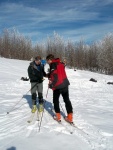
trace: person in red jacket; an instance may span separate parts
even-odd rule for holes
[[[63,98],[63,100],[64,100],[67,113],[67,117],[66,115],[65,120],[71,123],[72,121],[73,123],[73,110],[71,102],[69,98],[69,92],[68,87],[70,84],[65,71],[65,67],[64,63],[61,62],[59,58],[54,58],[54,55],[50,54],[46,57],[47,64],[48,63],[50,66],[50,71],[48,76],[49,80],[49,89],[50,87],[53,91],[53,99],[54,109],[56,113],[55,119],[58,121],[61,121],[61,117],[59,103],[59,98],[61,94]]]

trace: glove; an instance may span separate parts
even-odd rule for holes
[[[53,85],[51,80],[49,80],[48,88],[51,88],[52,90]]]
[[[53,87],[53,85],[51,84],[49,84],[49,88],[52,89]]]

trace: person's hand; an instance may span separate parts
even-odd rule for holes
[[[53,83],[51,82],[53,81],[49,80],[49,84]]]
[[[48,88],[51,88],[52,90],[52,81],[50,80],[49,79]]]

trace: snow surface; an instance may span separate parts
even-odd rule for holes
[[[10,59],[0,58],[0,150],[59,150],[113,150],[113,85],[108,85],[107,82],[113,81],[113,76],[104,75],[87,71],[83,71],[79,70],[75,71],[72,69],[66,69],[67,74],[70,81],[70,99],[72,103],[74,112],[74,122],[78,128],[72,127],[62,119],[62,125],[58,124],[48,113],[49,109],[53,108],[52,99],[52,90],[49,89],[48,94],[46,99],[48,79],[44,79],[44,99],[48,101],[45,104],[45,109],[41,126],[39,133],[39,122],[35,120],[37,116],[35,113],[33,120],[29,125],[28,121],[31,115],[31,95],[29,91],[30,87],[29,81],[22,81],[20,77],[28,77],[27,72],[29,61],[14,60]],[[65,106],[62,97],[60,97],[60,102],[65,112]],[[91,82],[89,78],[93,78],[97,80],[97,82]],[[14,107],[14,110],[8,114],[6,113]],[[47,65],[45,69],[49,68]],[[70,134],[71,131],[74,134]]]

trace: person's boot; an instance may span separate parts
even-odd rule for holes
[[[67,116],[66,118],[65,116],[65,120],[70,123],[73,123],[73,113],[69,113]]]
[[[39,112],[43,112],[44,108],[43,103],[39,103],[38,110]]]
[[[34,113],[35,113],[37,109],[36,105],[33,105],[32,108],[31,112]]]
[[[56,113],[56,116],[55,114],[54,119],[58,121],[59,122],[61,122],[61,114],[60,113]]]

